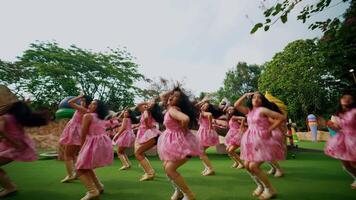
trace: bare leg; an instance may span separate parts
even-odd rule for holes
[[[0,192],[0,197],[4,197],[14,193],[18,190],[17,189],[16,185],[12,182],[10,178],[3,169],[0,168],[0,185],[5,189]],[[13,161],[13,160],[6,158],[0,157],[0,166],[6,165],[7,164]]]
[[[145,174],[141,177],[140,181],[151,180],[154,178],[155,174],[155,172],[147,158],[145,157],[144,152],[155,146],[156,142],[154,138],[152,139],[151,139],[145,143],[138,145],[136,149],[135,150],[135,156],[144,170],[145,172]]]
[[[178,186],[180,189],[184,194],[184,198],[188,200],[194,200],[195,198],[195,196],[190,189],[183,178],[177,171],[177,169],[185,163],[187,162],[187,159],[183,159],[185,160],[172,161],[168,161],[165,167],[165,171],[167,175],[170,179],[172,179],[176,186]]]
[[[259,198],[264,200],[265,199],[269,199],[275,196],[276,196],[276,192],[274,188],[272,186],[267,176],[260,168],[260,167],[263,162],[250,162],[249,166],[249,170],[260,180],[263,185],[264,189],[263,193],[261,194]]]

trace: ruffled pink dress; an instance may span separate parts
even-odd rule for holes
[[[26,162],[33,161],[37,159],[37,156],[34,142],[33,142],[25,132],[22,126],[17,122],[15,117],[12,115],[7,114],[2,116],[5,120],[5,130],[7,134],[8,137],[14,140],[22,146],[21,150],[16,148],[4,138],[0,138],[0,157],[7,158],[16,161],[21,161]]]
[[[81,139],[82,119],[83,115],[81,112],[77,111],[76,111],[71,119],[66,125],[60,137],[59,143],[63,145],[80,145],[81,143]]]
[[[253,162],[259,162],[270,161],[285,160],[285,153],[283,145],[275,138],[270,134],[268,132],[268,128],[271,126],[267,117],[261,114],[261,108],[255,108],[249,112],[247,116],[248,128],[242,137],[240,150],[241,152],[240,156],[242,160],[245,160]]]
[[[115,136],[113,139],[113,145],[117,145],[120,147],[133,147],[134,145],[135,139],[135,135],[133,131],[131,125],[132,127],[131,120],[127,118],[127,120],[125,117],[126,122],[126,126],[124,131],[119,135]]]
[[[172,118],[167,111],[164,117],[164,124],[166,129],[159,138],[157,146],[159,156],[161,160],[166,161],[175,161],[185,159],[194,156],[199,156],[203,155],[203,148],[200,144],[197,137],[193,133],[189,131],[187,132],[182,129],[180,123],[176,120]]]
[[[340,129],[336,135],[330,138],[329,139],[324,150],[325,154],[334,158],[345,161],[350,161],[355,162],[356,160],[356,116],[354,113],[356,109],[352,110],[340,115],[338,123],[341,129]]]
[[[105,121],[98,118],[96,113],[91,113],[92,119],[86,139],[79,153],[76,164],[76,169],[93,169],[101,167],[112,164],[114,158],[114,154],[112,145],[111,140],[107,135],[105,131]]]
[[[199,141],[203,147],[215,146],[216,145],[219,143],[219,138],[217,132],[213,129],[209,129],[209,121],[207,117],[202,117],[204,116],[200,115],[199,120],[199,128],[197,132],[197,136],[199,140]]]
[[[232,119],[230,119],[229,122],[229,130],[225,137],[225,145],[228,146],[232,146],[232,145],[236,146],[240,146],[242,135],[242,133],[240,133],[240,124],[236,121]]]
[[[149,112],[148,117],[148,124],[150,124],[154,127],[153,128],[149,128],[146,124],[144,118],[144,114],[141,115],[140,121],[140,125],[137,132],[136,137],[136,143],[141,144],[142,144],[148,141],[153,138],[159,137],[161,134],[157,127],[157,123],[153,118]]]

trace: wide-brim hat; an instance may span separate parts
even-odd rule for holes
[[[2,115],[6,113],[13,103],[17,102],[19,101],[17,97],[13,94],[9,88],[4,85],[0,85],[0,115]]]

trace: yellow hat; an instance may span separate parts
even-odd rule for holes
[[[266,99],[273,103],[275,103],[284,115],[287,116],[287,106],[279,99],[273,96],[267,91],[265,93],[265,97],[268,98]]]
[[[0,115],[1,115],[5,114],[12,104],[19,101],[15,95],[11,92],[9,88],[8,88],[4,85],[0,85]]]

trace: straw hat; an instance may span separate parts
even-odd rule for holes
[[[16,96],[4,85],[0,85],[0,115],[5,114],[6,112],[10,107],[13,103],[18,102],[18,100]]]

